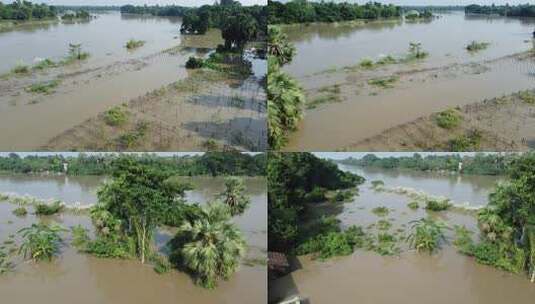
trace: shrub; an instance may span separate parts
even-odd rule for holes
[[[410,209],[414,210],[419,209],[419,203],[415,201],[413,201],[407,204],[407,205]]]
[[[154,264],[154,268],[153,268],[156,273],[161,274],[166,273],[170,271],[172,267],[172,265],[166,256],[161,255],[156,253],[155,253],[150,257],[150,261]]]
[[[338,202],[342,202],[350,200],[353,196],[353,195],[352,191],[348,190],[338,190],[334,193],[336,194],[330,198],[330,202],[334,202],[332,203]]]
[[[450,204],[448,199],[443,199],[445,200],[427,200],[425,209],[427,210],[436,211],[444,211],[449,209],[452,205]]]
[[[35,206],[35,214],[38,215],[52,215],[60,212],[63,210],[63,206],[61,202],[57,201],[53,202],[55,203],[50,204],[46,204],[42,203]]]
[[[380,180],[373,180],[372,182],[371,180],[372,187],[375,188],[383,187],[384,185],[384,181]]]
[[[529,91],[523,91],[519,93],[518,94],[519,98],[524,102],[532,105],[535,104],[535,95],[533,92]]]
[[[12,70],[11,72],[15,74],[26,74],[30,72],[30,68],[26,65],[22,63],[18,63]]]
[[[59,247],[62,241],[60,233],[67,230],[56,224],[51,225],[41,224],[32,224],[32,226],[21,229],[17,232],[22,236],[22,243],[18,251],[23,254],[25,258],[30,258],[35,261],[40,261],[45,260],[50,261],[59,251]]]
[[[458,136],[458,137],[451,139],[448,143],[450,151],[462,152],[463,151],[471,151],[478,150],[482,139],[482,135],[480,131],[476,129],[470,131],[466,134]]]
[[[186,68],[189,69],[197,69],[202,68],[204,64],[204,60],[202,58],[198,58],[191,56],[186,63]]]
[[[377,207],[372,209],[372,212],[376,215],[382,217],[386,216],[388,215],[390,211],[387,207],[381,206],[382,207]]]
[[[85,228],[84,228],[80,225],[76,225],[78,226],[71,227],[72,240],[71,243],[74,247],[82,251],[86,250],[88,242],[90,241],[90,239]]]
[[[378,221],[376,225],[378,230],[387,230],[391,228],[392,224],[387,220],[382,219]]]
[[[430,218],[424,218],[419,220],[409,222],[412,224],[411,228],[411,232],[407,239],[409,243],[410,247],[415,249],[418,251],[428,251],[426,252],[431,253],[440,247],[440,240],[446,240],[443,230],[448,228],[444,223],[436,221]]]
[[[445,129],[450,129],[454,128],[458,126],[462,120],[462,116],[460,112],[455,109],[449,109],[444,111],[440,112],[435,115],[435,120],[438,126]]]
[[[28,213],[26,208],[22,207],[17,207],[19,208],[14,209],[12,213],[17,216],[20,217],[28,215],[26,214]]]
[[[139,40],[130,39],[126,44],[125,47],[130,50],[135,49],[141,47],[145,44],[145,41]]]
[[[363,59],[359,62],[359,66],[362,68],[368,69],[372,69],[374,66],[374,62],[370,59]]]
[[[490,46],[490,43],[486,42],[482,42],[472,41],[471,43],[466,46],[466,50],[471,52],[475,52],[486,49],[487,48]]]
[[[302,243],[297,249],[297,255],[314,254],[314,257],[323,260],[335,256],[341,256],[353,253],[354,249],[362,246],[364,237],[365,235],[361,227],[352,226],[343,232],[330,232],[325,234],[321,234]]]
[[[38,70],[43,70],[57,66],[57,63],[49,59],[45,59],[33,66],[33,69]]]
[[[322,202],[326,200],[326,194],[327,190],[325,188],[319,187],[314,187],[314,189],[308,193],[305,194],[305,201],[312,203],[317,203]]]
[[[124,107],[119,106],[115,106],[110,109],[110,110],[106,111],[104,115],[104,119],[106,123],[107,124],[111,126],[118,126],[123,124],[127,121],[128,117],[128,113]]]

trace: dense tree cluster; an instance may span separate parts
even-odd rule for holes
[[[349,21],[359,19],[372,19],[400,17],[402,13],[402,9],[398,6],[382,4],[377,2],[370,2],[363,5],[348,3],[336,3],[331,1],[325,2],[315,2],[304,0],[293,0],[286,3],[282,3],[277,1],[268,0],[269,15],[268,19],[270,24],[286,24],[297,23],[320,22],[330,22]]]
[[[369,154],[359,159],[352,158],[344,159],[341,163],[366,167],[372,167],[388,169],[406,169],[422,171],[458,171],[459,163],[462,162],[462,173],[467,174],[494,175],[498,175],[505,174],[507,166],[517,156],[513,155],[495,154],[487,154],[479,153],[474,156],[462,156],[457,154],[453,155],[429,155],[424,157],[416,153],[411,156],[387,157],[379,157],[373,154]]]
[[[514,6],[508,5],[497,6],[493,4],[494,5],[478,5],[474,4],[465,7],[465,13],[470,14],[496,15],[504,16],[517,17],[535,17],[535,5],[527,4]]]
[[[0,20],[21,20],[42,19],[57,18],[57,9],[53,6],[49,6],[45,4],[36,4],[26,1],[17,0],[10,4],[5,4],[0,1]]]
[[[228,153],[208,152],[202,155],[192,156],[173,156],[165,157],[152,154],[142,154],[134,157],[138,162],[174,175],[190,176],[197,175],[237,175],[260,176],[265,174],[266,158],[265,154],[252,155],[241,153]],[[4,171],[20,173],[38,173],[47,172],[58,173],[63,172],[63,164],[68,163],[68,175],[109,175],[112,171],[112,162],[119,156],[111,154],[90,155],[81,153],[76,157],[66,157],[58,155],[52,156],[31,156],[21,157],[13,153],[6,157],[0,157],[0,171]]]
[[[318,158],[310,153],[270,153],[268,161],[268,221],[269,251],[293,252],[299,244],[300,235],[307,234],[304,228],[300,226],[300,218],[305,213],[312,200],[310,194],[319,189],[333,190],[351,188],[363,183],[364,179],[351,173],[339,170],[334,163]]]

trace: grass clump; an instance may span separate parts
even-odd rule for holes
[[[133,147],[143,138],[144,138],[148,131],[150,126],[148,122],[143,121],[136,124],[135,128],[127,133],[122,135],[118,137],[118,143],[122,146],[128,149]]]
[[[390,77],[379,78],[375,78],[368,80],[368,84],[374,86],[386,89],[389,88],[393,88],[393,84],[397,82],[399,79],[399,77],[397,76],[388,76]]]
[[[359,63],[359,67],[366,69],[370,69],[374,68],[375,64],[374,64],[373,60],[366,58],[367,59],[362,59]]]
[[[407,205],[410,209],[415,210],[419,209],[419,203],[415,201],[411,201],[413,202],[409,202]]]
[[[371,249],[377,253],[383,256],[387,256],[399,254],[401,250],[400,249],[397,245],[397,240],[395,236],[389,233],[385,232],[382,232],[377,235],[377,242]]]
[[[440,242],[446,240],[444,233],[444,229],[449,229],[444,223],[436,221],[430,218],[423,218],[416,221],[411,221],[411,232],[407,238],[407,242],[408,241],[411,248],[416,249],[418,252],[425,251],[429,253],[433,253],[436,249],[440,248]]]
[[[63,205],[58,201],[53,202],[55,203],[49,204],[41,203],[36,205],[35,208],[35,214],[38,215],[45,215],[43,216],[52,215],[61,212],[63,209]]]
[[[379,188],[384,186],[384,181],[380,180],[373,180],[372,182],[371,180],[372,187],[375,188]]]
[[[365,234],[361,227],[352,226],[345,231],[331,231],[327,233],[318,235],[316,237],[309,239],[297,247],[297,255],[313,254],[314,258],[318,258],[322,261],[331,257],[349,255],[353,253],[354,249],[362,246]]]
[[[119,126],[124,124],[128,119],[128,113],[124,107],[120,106],[114,106],[109,110],[105,112],[104,117],[105,122],[110,126]]]
[[[186,63],[185,67],[187,68],[185,69],[198,69],[203,67],[204,65],[204,60],[201,58],[199,58],[191,56]]]
[[[399,62],[393,56],[389,55],[382,57],[378,60],[376,61],[376,65],[384,65],[395,64]]]
[[[477,52],[486,49],[490,46],[490,43],[486,42],[479,42],[474,40],[466,46],[466,50],[470,52]]]
[[[43,94],[47,95],[55,92],[54,89],[60,84],[60,80],[52,80],[54,81],[45,82],[31,85],[25,90],[28,92],[38,94]]]
[[[48,58],[41,61],[35,65],[33,67],[34,70],[41,70],[39,71],[45,70],[49,68],[52,68],[57,66],[57,63]]]
[[[425,209],[427,210],[434,211],[444,211],[449,209],[452,205],[450,204],[448,199],[443,199],[445,200],[427,200]]]
[[[535,105],[535,94],[532,92],[528,90],[529,91],[523,91],[519,93],[518,92],[518,97],[524,102],[528,104]]]
[[[30,72],[30,68],[29,66],[22,63],[19,63],[10,71],[14,74],[19,74],[17,75],[23,74],[27,74]]]
[[[351,190],[337,190],[333,196],[331,197],[330,197],[329,201],[333,203],[339,202],[350,201],[354,194]]]
[[[132,50],[143,46],[145,43],[145,41],[141,40],[130,39],[126,44],[125,46],[128,50]]]
[[[340,102],[341,100],[340,93],[341,95],[341,89],[339,84],[335,84],[335,85],[323,87],[318,90],[318,93],[320,93],[320,96],[310,101],[306,104],[307,109],[313,109],[317,107],[317,106],[325,103],[329,103]]]
[[[435,115],[435,120],[438,126],[444,129],[452,129],[456,127],[460,124],[462,120],[462,116],[460,112],[458,110],[454,109],[450,109],[440,112]]]
[[[43,224],[32,224],[32,226],[21,229],[18,233],[22,236],[22,243],[18,252],[23,254],[25,258],[30,258],[35,261],[51,261],[54,256],[59,252],[59,247],[62,242],[60,235],[60,233],[67,230],[56,224],[49,225]]]
[[[156,273],[161,274],[167,273],[172,269],[172,265],[168,258],[165,256],[155,253],[150,256],[150,260],[153,264],[153,268]]]
[[[387,220],[382,219],[377,222],[376,226],[378,230],[389,230],[392,226],[392,224]]]
[[[465,134],[455,137],[457,138],[450,139],[448,143],[450,151],[460,152],[465,151],[473,151],[478,150],[482,139],[482,135],[480,131],[476,129],[473,129]]]
[[[11,212],[16,216],[21,217],[28,215],[26,214],[28,213],[26,208],[22,207],[19,207],[15,209]]]
[[[387,207],[381,206],[372,209],[372,213],[373,213],[378,216],[383,217],[388,215],[390,211]]]

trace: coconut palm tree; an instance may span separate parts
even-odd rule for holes
[[[245,194],[246,188],[243,179],[236,177],[231,177],[226,179],[225,184],[225,189],[219,196],[223,201],[223,203],[229,207],[230,212],[232,216],[241,215],[246,210],[250,203],[250,198]]]
[[[186,223],[181,226],[177,234],[177,238],[185,239],[181,248],[178,248],[183,265],[196,275],[196,283],[204,287],[211,289],[216,287],[219,278],[226,280],[238,269],[240,259],[244,256],[246,249],[246,244],[240,232],[235,225],[230,222],[230,212],[226,205],[219,203],[212,203],[207,206],[202,208],[197,219]]]
[[[305,99],[303,92],[297,81],[292,78],[281,70],[274,59],[269,59],[268,92],[268,120],[269,134],[268,141],[271,149],[279,149],[286,143],[287,137],[287,132],[295,130],[298,122],[302,116],[302,109]]]

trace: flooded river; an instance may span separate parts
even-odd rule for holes
[[[314,24],[302,27],[291,26],[284,28],[298,49],[294,61],[284,69],[298,78],[306,92],[308,103],[326,96],[323,92],[338,85],[337,102],[325,104],[312,109],[308,109],[296,132],[292,134],[286,149],[291,151],[302,150],[310,151],[319,150],[328,151],[343,149],[395,127],[448,108],[470,104],[534,87],[535,64],[532,59],[520,59],[511,55],[525,52],[533,47],[532,35],[535,19],[465,17],[463,13],[442,14],[438,19],[427,22],[383,21],[358,25],[340,24]],[[409,42],[421,42],[423,49],[429,53],[429,57],[421,61],[384,66],[371,70],[344,68],[356,66],[363,58],[377,60],[386,55],[392,55],[399,58],[407,55]],[[374,87],[368,83],[373,79],[393,76],[398,80],[389,88]],[[473,40],[490,42],[488,49],[475,53],[467,52],[465,46]]]
[[[535,287],[525,276],[508,274],[490,267],[477,264],[473,259],[457,253],[451,242],[454,236],[452,231],[446,231],[448,242],[442,246],[441,250],[432,255],[410,251],[403,241],[397,242],[403,252],[398,256],[382,256],[373,252],[358,250],[351,256],[334,258],[324,262],[312,259],[308,256],[298,257],[300,269],[270,284],[270,299],[283,298],[298,294],[312,303],[351,303],[355,302],[369,304],[406,303],[451,303],[472,304],[529,303],[535,296]],[[421,203],[419,210],[411,210],[405,205],[414,200],[404,195],[374,190],[371,185],[371,180],[383,180],[386,188],[401,187],[422,191],[430,195],[449,197],[455,205],[463,202],[475,206],[487,205],[487,196],[492,190],[494,184],[502,178],[487,176],[451,176],[432,173],[361,168],[353,166],[339,165],[341,169],[359,174],[367,179],[366,183],[359,187],[359,194],[350,202],[344,204],[334,212],[345,228],[351,225],[359,225],[374,235],[378,230],[369,227],[382,218],[372,213],[372,209],[379,206],[389,207],[390,213],[383,218],[389,220],[392,226],[388,231],[397,235],[399,239],[404,239],[408,234],[408,222],[428,216],[444,221],[448,226],[463,225],[476,233],[478,229],[475,218],[470,214],[458,211],[438,212],[426,212]]]
[[[0,276],[0,291],[4,301],[14,303],[30,303],[34,302],[49,303],[133,303],[137,304],[154,303],[176,303],[177,300],[189,303],[265,303],[267,282],[265,265],[242,265],[238,272],[233,275],[229,281],[221,282],[216,290],[208,290],[195,286],[188,275],[175,271],[162,275],[156,274],[150,265],[143,266],[139,262],[103,259],[81,254],[69,246],[62,246],[60,257],[50,263],[36,263],[16,261],[16,267],[13,272]],[[27,194],[45,199],[52,198],[60,199],[68,203],[80,200],[96,203],[96,191],[103,178],[95,176],[74,177],[6,176],[0,176],[0,192],[9,192],[21,195]],[[248,258],[265,259],[267,242],[266,224],[267,220],[267,198],[264,178],[247,178],[246,185],[252,202],[250,208],[241,216],[234,220],[244,235],[249,246]],[[23,228],[40,220],[31,213],[25,217],[19,218],[10,213],[18,206],[3,202],[0,205],[0,242],[8,241],[8,236]],[[218,178],[195,177],[186,179],[195,186],[195,190],[187,192],[188,201],[204,203],[223,190],[224,179]],[[40,219],[57,222],[67,227],[80,224],[92,231],[92,224],[88,217],[64,213]],[[155,239],[159,248],[173,236],[172,232],[164,229],[158,232]],[[65,236],[65,244],[70,243],[70,236]]]

